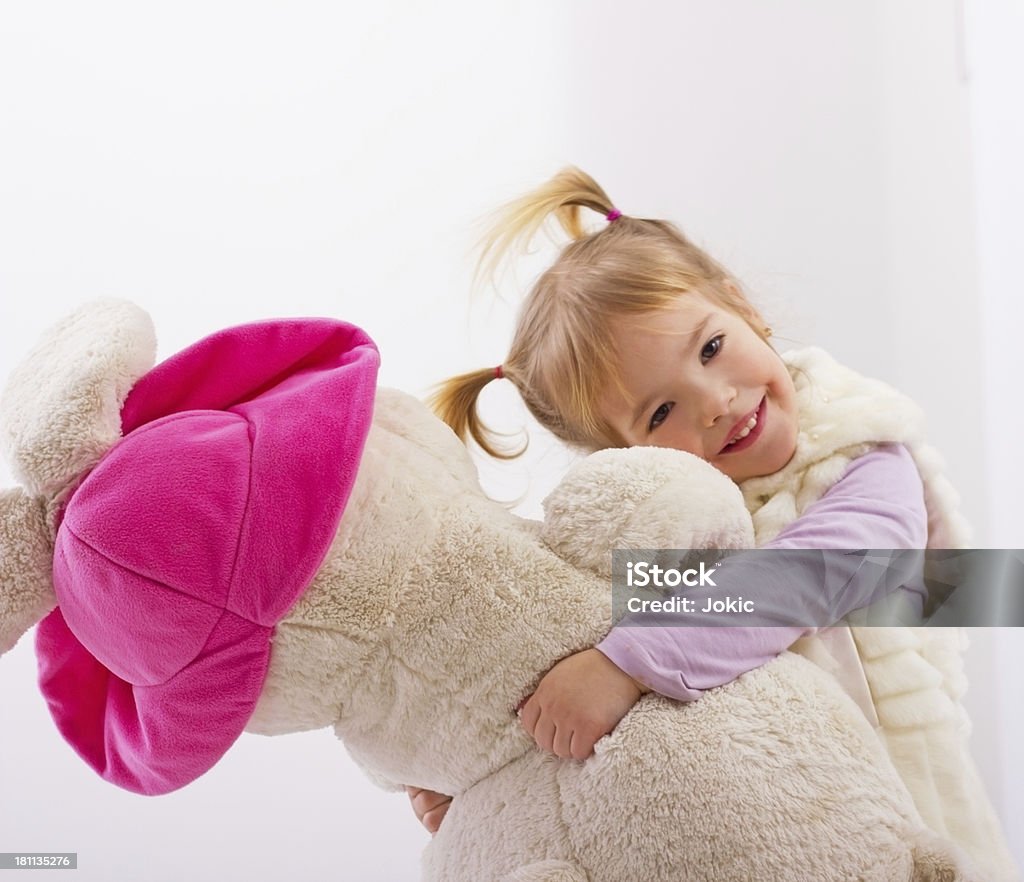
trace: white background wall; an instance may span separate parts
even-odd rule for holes
[[[1024,115],[1021,111],[1020,88],[1024,80],[1024,59],[1018,49],[1024,32],[1024,3],[1014,0],[973,0],[965,6],[965,72],[970,86],[978,277],[986,413],[978,434],[984,438],[985,485],[989,488],[989,527],[983,545],[1024,548],[1024,520],[1019,509],[1024,493],[1024,469],[1021,464],[1019,440],[1024,432],[1024,411],[1020,387],[1024,357],[1018,337],[1024,322],[1024,286],[1020,271],[1020,243],[1024,222]],[[1020,631],[996,629],[975,637],[973,681],[972,710],[987,722],[976,730],[975,749],[994,788],[1001,796],[1001,806],[1011,832],[1018,861],[1024,863],[1024,753],[1019,749],[1024,723],[1019,672],[1024,670],[1024,640]]]
[[[995,0],[885,0],[820,4],[804,0],[698,2],[439,2],[242,4],[216,0],[163,8],[101,0],[90,5],[42,2],[5,9],[0,36],[0,374],[5,375],[42,328],[84,300],[101,294],[130,297],[152,312],[165,356],[217,327],[275,315],[330,314],[364,325],[385,355],[381,381],[416,392],[453,372],[502,360],[519,294],[512,279],[500,297],[467,298],[477,220],[485,211],[572,161],[594,174],[626,213],[672,217],[742,278],[784,344],[814,342],[920,400],[983,545],[1024,548],[1020,516],[1011,504],[1024,489],[1019,457],[1021,348],[1010,335],[1021,326],[1019,273],[1009,257],[1021,230],[1019,63],[1009,57],[1024,35],[1019,3]],[[213,771],[183,792],[148,801],[101,783],[56,736],[35,687],[29,639],[0,661],[0,850],[78,850],[81,879],[277,878],[414,879],[417,851],[427,839],[400,796],[381,794],[364,780],[328,732],[272,739],[244,736]],[[1024,648],[1020,632],[977,633],[971,657],[977,749],[1019,855],[1024,857],[1023,767],[1009,749],[1024,733],[1018,696]],[[485,470],[487,485],[531,514],[570,458],[538,436],[525,462]],[[493,421],[514,429],[524,421],[514,397],[494,383],[485,402]],[[518,275],[524,285],[549,253],[542,248]]]

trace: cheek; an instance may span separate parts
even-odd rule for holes
[[[793,387],[792,380],[784,365],[776,356],[775,363],[770,366],[770,374],[769,387],[777,401],[789,411],[795,407],[795,391]]]
[[[667,430],[663,438],[652,437],[652,443],[657,446],[663,446],[687,452],[704,458],[705,452],[692,432],[685,430],[680,420],[676,420],[674,425],[666,425],[662,428]]]
[[[771,353],[767,353],[750,346],[734,364],[732,378],[740,387],[751,390],[757,385],[766,386],[775,391],[778,387],[780,378],[778,373],[775,356]]]
[[[786,462],[790,458],[795,450],[799,429],[799,417],[794,390],[784,384],[776,400],[777,416],[777,443],[780,447],[780,455],[784,455]]]

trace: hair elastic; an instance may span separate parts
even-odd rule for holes
[[[606,218],[609,223],[613,222],[622,216],[622,212],[615,208],[606,215]]]
[[[503,379],[504,375],[503,369],[502,365],[499,365],[494,368],[494,377],[497,379]]]

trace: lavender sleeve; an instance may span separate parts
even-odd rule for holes
[[[927,539],[927,521],[921,480],[912,458],[904,445],[881,445],[851,463],[835,484],[763,549],[924,549]],[[621,623],[596,647],[623,671],[661,695],[687,701],[699,698],[703,691],[724,684],[776,657],[801,637],[816,630],[805,626],[745,627],[633,627]],[[767,568],[759,557],[757,574],[759,597],[775,595],[781,604],[798,604],[828,612],[831,622],[875,600],[879,587],[878,574],[859,566],[854,556],[829,565],[819,556],[801,555],[788,559],[784,568]],[[724,565],[714,579],[720,591],[735,583],[734,593],[742,593],[742,584],[750,584],[751,572],[739,566],[727,579]]]

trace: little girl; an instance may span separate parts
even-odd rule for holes
[[[573,240],[537,281],[523,306],[509,354],[499,367],[466,373],[443,383],[434,401],[436,411],[461,438],[471,437],[489,454],[508,459],[476,414],[477,395],[493,379],[512,381],[535,417],[555,435],[581,450],[644,445],[683,449],[704,459],[738,483],[754,521],[758,547],[857,549],[956,547],[967,542],[953,491],[939,473],[940,463],[921,438],[921,415],[912,403],[885,385],[859,376],[815,348],[779,356],[768,342],[771,332],[731,275],[669,222],[625,216],[591,177],[570,167],[537,190],[507,206],[485,244],[481,267],[492,272],[514,247],[526,245],[552,213]],[[1009,868],[997,823],[969,765],[959,703],[959,657],[940,636],[901,629],[841,629],[802,642],[805,653],[833,672],[879,730],[926,819],[939,833],[956,838],[984,868]],[[522,725],[540,747],[562,757],[584,759],[647,690],[687,702],[772,659],[814,628],[632,628],[619,625],[596,647],[571,655],[552,667],[519,710]],[[866,604],[872,585],[864,572],[828,573],[812,555],[800,569],[764,573],[762,590],[799,603],[822,597],[837,619]],[[449,803],[444,795],[410,789],[414,807],[427,828],[435,831]],[[894,684],[910,650],[929,659],[929,684],[915,690]],[[580,224],[581,207],[601,214],[608,223],[589,235]],[[930,731],[946,753],[938,769]]]

